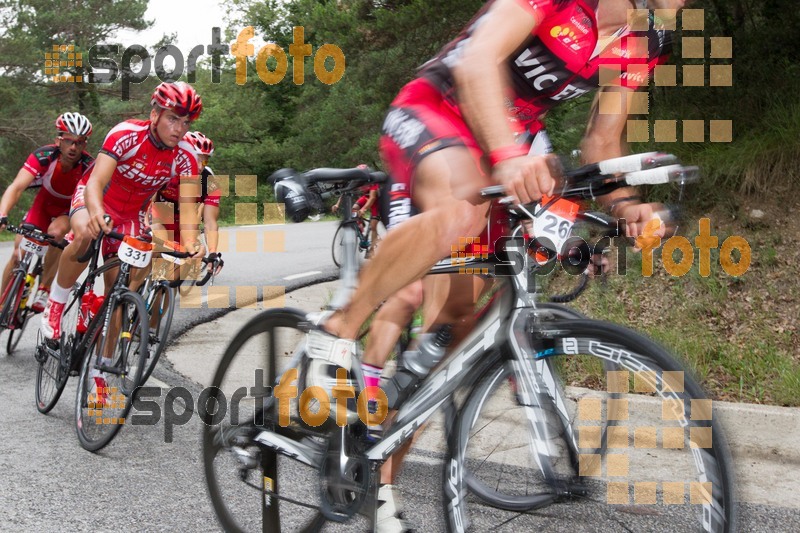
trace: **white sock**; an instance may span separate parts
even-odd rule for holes
[[[64,304],[67,302],[70,292],[71,288],[64,288],[59,285],[56,280],[51,287],[50,298],[53,302]]]

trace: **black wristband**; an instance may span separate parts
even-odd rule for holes
[[[632,202],[636,201],[641,202],[642,198],[638,195],[629,196],[614,199],[609,205],[608,209],[610,213],[613,213],[613,209],[622,203],[627,202]]]

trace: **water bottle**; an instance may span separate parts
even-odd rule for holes
[[[22,296],[20,301],[19,308],[22,309],[25,307],[35,281],[34,277],[30,274],[27,274],[23,290]]]
[[[93,292],[89,291],[82,296],[79,311],[78,322],[76,328],[77,332],[84,333],[87,331],[90,320],[90,311],[93,303],[97,296]]]
[[[403,353],[394,376],[388,379],[382,378],[381,387],[386,394],[390,409],[397,409],[410,395],[419,383],[442,358],[452,338],[451,333],[452,326],[448,324],[441,327],[437,332],[420,335],[417,348],[413,350],[408,350]]]
[[[104,295],[100,295],[94,297],[90,307],[89,312],[87,324],[94,318],[102,305],[104,301],[105,297]]]

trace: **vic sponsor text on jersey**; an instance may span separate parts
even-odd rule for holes
[[[519,67],[525,69],[524,74],[526,78],[533,80],[532,86],[538,91],[543,91],[560,82],[558,77],[551,72],[547,72],[547,68],[535,57],[532,57],[532,53],[530,49],[526,49],[515,59],[515,64]],[[571,84],[567,84],[560,92],[552,96],[551,99],[556,100],[566,100],[578,97],[588,92],[588,90],[576,87]]]

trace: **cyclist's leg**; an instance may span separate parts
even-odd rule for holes
[[[14,241],[14,249],[7,263],[3,273],[2,284],[3,289],[5,288],[8,282],[10,277],[13,270],[19,263],[19,247],[22,237],[21,235],[17,235]]]
[[[422,303],[422,281],[417,281],[402,289],[396,294],[389,298],[378,310],[370,326],[370,332],[361,362],[380,372],[406,326]],[[392,483],[396,475],[405,450],[401,450],[395,455],[388,459],[381,469],[381,484]],[[366,380],[368,375],[367,369],[363,368]],[[394,413],[384,423],[389,424]],[[368,386],[375,383],[366,383]]]
[[[43,270],[40,283],[40,288],[49,288],[54,280],[61,255],[62,250],[54,246],[50,246],[45,257]],[[58,240],[63,239],[70,229],[70,218],[66,215],[62,215],[57,217],[51,221],[46,232]]]
[[[389,298],[378,310],[370,326],[370,332],[363,355],[362,361],[373,366],[383,367],[397,341],[416,310],[422,303],[422,282],[414,282]]]
[[[454,324],[451,347],[455,346],[473,329],[475,322],[475,305],[486,291],[491,288],[492,282],[476,276],[455,274],[457,275],[435,275],[427,276],[424,280],[425,290],[424,307],[424,330],[428,330],[437,324]],[[399,448],[397,452],[384,464],[381,470],[381,484],[393,483],[399,473],[405,456],[413,444],[413,438]]]
[[[341,338],[354,339],[361,325],[380,303],[392,294],[414,281],[422,278],[437,261],[450,254],[451,245],[458,242],[459,237],[479,235],[487,223],[488,203],[479,201],[478,191],[489,184],[489,180],[476,165],[473,155],[462,145],[443,149],[425,157],[417,168],[414,184],[414,202],[424,212],[405,221],[398,228],[387,235],[371,264],[365,267],[358,287],[349,305],[332,316],[324,326],[327,330]]]
[[[378,229],[379,217],[373,215],[370,220],[369,228],[370,234],[370,243],[368,251],[366,255],[367,258],[371,258],[374,254],[375,250],[378,240]]]
[[[89,216],[88,212],[84,207],[80,207],[70,215],[70,223],[72,230],[72,240],[59,257],[57,273],[50,292],[50,297],[42,317],[42,332],[47,339],[57,339],[60,335],[60,321],[64,306],[67,301],[72,287],[80,276],[87,265],[76,260],[86,252],[93,239],[88,229]]]

